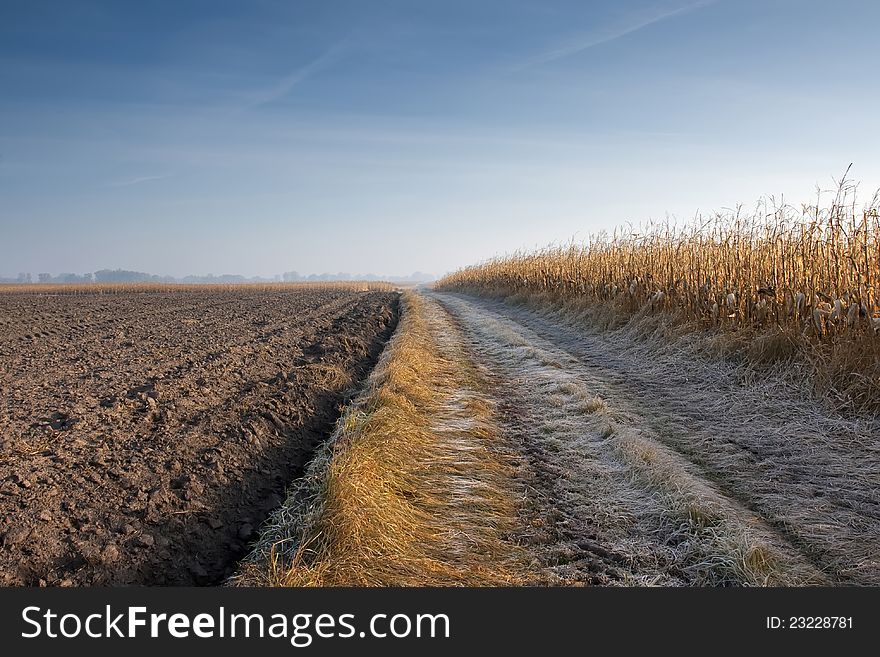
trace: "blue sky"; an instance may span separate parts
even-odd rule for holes
[[[817,184],[827,189],[851,161],[865,198],[880,184],[876,27],[880,22],[880,2],[811,0],[463,1],[290,1],[60,2],[0,0],[0,275],[123,267],[163,274],[351,271],[403,275],[418,269],[438,274],[496,254],[580,237],[628,221],[690,216],[774,194],[796,203],[813,200]]]

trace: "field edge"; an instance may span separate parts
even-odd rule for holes
[[[361,391],[346,408],[330,438],[320,448],[304,476],[290,490],[287,499],[264,526],[260,539],[229,584],[235,586],[394,586],[507,585],[525,583],[534,564],[517,543],[519,494],[515,474],[515,457],[505,448],[494,421],[495,408],[485,390],[486,384],[463,349],[445,311],[415,290],[401,294],[399,325]]]

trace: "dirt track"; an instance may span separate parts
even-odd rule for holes
[[[371,368],[396,323],[396,294],[331,290],[256,291],[244,288],[232,291],[193,291],[50,296],[25,294],[0,294],[0,584],[212,584],[229,576],[257,528],[333,426],[346,391]]]
[[[850,420],[823,412],[809,396],[778,379],[741,380],[742,372],[733,365],[699,359],[686,342],[664,343],[631,328],[598,333],[520,307],[460,295],[431,293],[459,324],[475,359],[493,381],[504,431],[527,461],[525,520],[530,540],[550,575],[560,581],[606,584],[879,584],[880,576],[880,428],[874,419]]]

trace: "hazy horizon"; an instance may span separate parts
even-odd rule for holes
[[[3,3],[0,13],[0,277],[14,277],[19,272],[81,273],[116,267],[177,277],[219,271],[266,277],[283,272],[359,272],[403,276],[418,271],[438,275],[502,253],[578,238],[628,222],[696,215],[775,195],[793,203],[809,202],[854,162],[850,177],[860,182],[864,201],[880,186],[875,110],[873,30],[880,19],[880,4],[848,1],[829,3],[812,0],[642,0],[627,2],[526,1],[357,3],[353,0],[291,3],[262,0],[219,4],[199,1],[149,3],[57,2]]]
[[[84,277],[94,278],[99,274],[107,275],[116,274],[131,274],[144,275],[154,279],[168,280],[174,282],[185,282],[189,279],[204,279],[195,282],[204,282],[208,279],[239,278],[248,279],[242,282],[273,281],[293,282],[312,280],[350,280],[354,281],[367,280],[398,282],[406,281],[417,282],[430,282],[440,277],[430,272],[415,271],[408,274],[393,273],[329,271],[317,272],[300,272],[294,271],[278,272],[268,275],[250,275],[232,271],[220,272],[192,272],[178,276],[157,272],[131,270],[123,267],[105,268],[101,267],[79,272],[61,271],[25,271],[14,274],[0,271],[0,283],[17,282],[86,283],[92,280],[80,280]],[[53,281],[40,281],[39,276],[50,275]],[[14,280],[23,275],[29,276],[31,280],[23,281]],[[73,280],[57,280],[69,275]]]

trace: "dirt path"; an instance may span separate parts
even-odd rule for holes
[[[830,416],[782,381],[740,381],[736,367],[687,358],[686,345],[664,345],[625,329],[601,333],[577,328],[520,307],[458,295],[431,293],[460,326],[474,357],[494,379],[504,430],[525,455],[531,474],[525,521],[535,530],[531,538],[550,575],[564,580],[599,583],[734,584],[880,583],[880,475],[875,466],[880,455],[880,433],[876,424]]]

